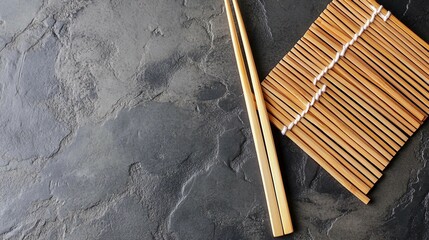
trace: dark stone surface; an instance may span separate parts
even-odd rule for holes
[[[272,239],[256,158],[233,54],[222,1],[73,0],[69,1],[53,0],[1,0],[0,8],[0,239]],[[372,203],[365,206],[343,188],[288,139],[274,131],[296,232],[284,239],[429,239],[429,124],[425,123],[409,141],[386,170],[382,179],[371,193]],[[240,1],[261,77],[265,76],[303,34],[329,1],[261,1]],[[429,2],[422,0],[383,1],[384,5],[427,41],[429,41]]]

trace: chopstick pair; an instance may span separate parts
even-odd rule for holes
[[[237,0],[232,0],[239,29],[239,34],[237,32],[233,14],[229,0],[225,0],[225,6],[235,55],[240,77],[247,110],[255,146],[263,184],[273,235],[276,237],[292,233],[293,229],[292,223],[282,178],[271,129],[268,115],[262,90],[244,24]],[[245,59],[247,60],[247,65],[252,83],[254,96],[253,95],[247,72]],[[239,35],[244,49],[245,57],[243,55],[240,44]]]

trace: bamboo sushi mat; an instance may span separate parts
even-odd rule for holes
[[[290,52],[275,66],[262,83],[267,108],[272,123],[302,149],[341,184],[364,203],[369,203],[368,193],[380,178],[383,171],[407,140],[421,125],[429,114],[429,49],[428,45],[380,5],[373,1],[363,0],[333,0]]]

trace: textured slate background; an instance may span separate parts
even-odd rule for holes
[[[1,0],[0,8],[0,238],[8,239],[271,239],[271,233],[257,164],[234,59],[222,1],[124,0]],[[409,141],[387,169],[383,178],[371,193],[372,203],[366,207],[338,184],[292,143],[274,130],[296,232],[285,239],[429,239],[429,124],[425,124]],[[312,0],[298,1],[250,0],[241,1],[260,74],[262,78],[303,34],[329,1]],[[382,0],[383,4],[428,42],[429,38],[429,2],[424,0]]]

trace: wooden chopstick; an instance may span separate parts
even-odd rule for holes
[[[291,233],[293,230],[285,193],[273,140],[267,112],[265,108],[262,92],[259,81],[255,76],[257,76],[256,68],[252,60],[249,66],[255,91],[255,95],[258,106],[259,113],[262,113],[261,117],[262,127],[264,134],[262,133],[256,107],[246,69],[246,66],[240,46],[239,38],[237,33],[229,0],[225,0],[225,5],[234,51],[244,95],[247,110],[254,141],[264,188],[273,235],[276,237]],[[243,43],[247,55],[251,56],[249,43],[245,33],[244,26],[238,6],[234,1],[235,10],[239,23],[241,35],[244,36]],[[265,110],[265,116],[262,115]]]
[[[237,0],[233,0],[233,4],[238,24],[242,42],[246,58],[255,97],[263,134],[265,144],[268,155],[268,159],[273,179],[276,195],[283,227],[284,234],[289,234],[293,232],[292,222],[286,196],[285,191],[274,142],[267,110],[265,105],[265,101],[261,86],[260,81],[254,60],[245,26]]]

